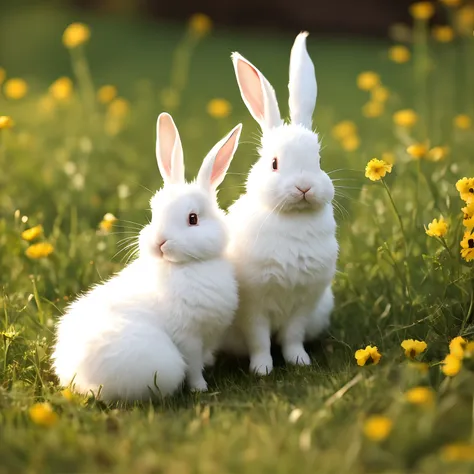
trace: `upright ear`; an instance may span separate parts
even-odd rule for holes
[[[241,95],[245,104],[253,117],[260,125],[262,129],[276,127],[282,123],[278,105],[274,89],[260,71],[248,61],[239,54],[235,52],[232,56],[235,72]]]
[[[315,107],[317,94],[317,86],[314,66],[308,54],[306,47],[306,38],[309,32],[302,32],[297,37],[292,48],[290,58],[289,83],[289,101],[290,115],[292,123],[302,125],[311,130],[312,128],[312,116]]]
[[[242,124],[238,124],[231,132],[214,146],[205,158],[197,176],[197,182],[205,189],[215,190],[220,185],[224,178],[237,148],[242,128]]]
[[[156,154],[159,169],[165,183],[170,184],[184,182],[184,171],[183,150],[179,134],[176,126],[171,116],[167,113],[163,113],[158,116],[157,123]]]

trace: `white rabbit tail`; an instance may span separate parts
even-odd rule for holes
[[[232,322],[238,303],[238,292],[233,266],[223,255],[228,241],[224,217],[216,202],[216,188],[222,181],[238,145],[242,125],[237,126],[211,150],[204,160],[195,182],[187,184],[184,177],[183,152],[179,135],[171,116],[164,113],[158,117],[156,151],[159,168],[165,185],[151,200],[152,220],[139,234],[139,257],[107,282],[97,286],[74,302],[58,322],[56,343],[52,357],[54,369],[62,385],[72,384],[75,390],[83,393],[92,392],[106,400],[143,400],[151,398],[151,392],[167,395],[176,391],[186,379],[191,390],[207,390],[207,385],[202,373],[204,363],[211,360],[224,332]]]
[[[274,90],[268,81],[258,69],[236,52],[232,57],[241,94],[245,104],[262,129],[260,156],[248,175],[245,193],[230,207],[227,218],[230,232],[229,255],[235,266],[240,290],[240,303],[235,322],[227,334],[223,344],[223,350],[246,352],[250,355],[250,369],[259,374],[271,373],[273,365],[270,349],[271,334],[276,334],[287,362],[295,364],[310,364],[310,359],[303,346],[305,340],[317,337],[328,325],[334,304],[331,283],[335,274],[338,249],[332,203],[334,196],[334,189],[331,179],[320,167],[320,146],[318,135],[312,131],[312,116],[316,101],[317,89],[314,67],[306,49],[306,33],[300,33],[296,39],[291,52],[290,66],[289,99],[291,123],[287,124],[282,121]]]

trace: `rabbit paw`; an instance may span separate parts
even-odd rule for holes
[[[189,382],[189,386],[192,392],[206,392],[208,389],[207,383],[204,378],[202,378],[197,380],[191,381]]]
[[[308,354],[301,345],[301,347],[289,346],[291,347],[284,348],[283,351],[284,358],[286,362],[291,364],[298,365],[306,366],[307,365],[311,365],[311,360]]]
[[[259,354],[251,356],[250,367],[250,371],[258,375],[266,375],[270,374],[273,368],[273,362],[272,358],[270,354]]]
[[[204,363],[205,367],[213,367],[215,363],[215,358],[214,354],[210,351],[208,351],[204,356]]]

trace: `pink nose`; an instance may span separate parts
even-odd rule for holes
[[[301,189],[300,187],[296,186],[296,188],[304,194],[305,194],[312,188],[310,187],[309,187],[305,189]]]
[[[162,250],[162,246],[166,244],[167,240],[162,241],[161,244],[160,242],[158,246],[160,250],[161,252]]]

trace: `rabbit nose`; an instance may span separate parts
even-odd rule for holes
[[[163,252],[162,248],[167,242],[167,240],[165,240],[161,242],[158,245],[158,246],[161,252],[162,250]]]
[[[310,187],[303,189],[297,186],[295,187],[304,194],[305,194],[312,188]]]

